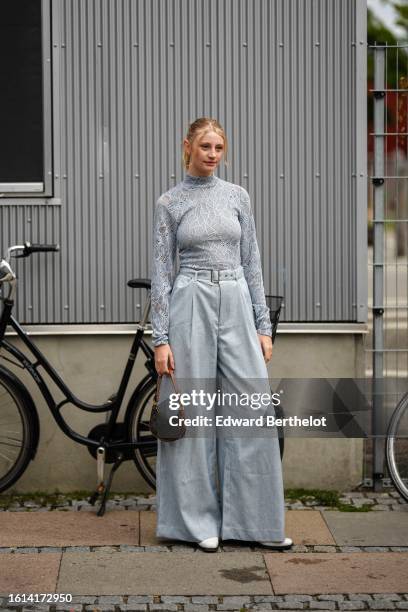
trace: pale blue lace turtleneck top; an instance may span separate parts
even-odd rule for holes
[[[168,343],[169,311],[169,302],[176,271],[176,257],[178,252],[180,266],[186,266],[197,269],[234,269],[242,265],[252,300],[257,333],[272,336],[272,329],[269,311],[265,298],[260,255],[257,241],[255,225],[248,192],[243,187],[221,179],[214,175],[206,176],[196,176],[186,173],[184,180],[173,187],[159,197],[155,205],[153,228],[153,254],[151,272],[151,320],[153,333],[152,338],[154,346]]]

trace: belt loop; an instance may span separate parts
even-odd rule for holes
[[[194,275],[194,280],[197,281],[198,277],[198,270],[195,270]]]

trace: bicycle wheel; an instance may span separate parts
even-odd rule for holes
[[[398,404],[391,418],[387,434],[386,447],[386,455],[387,465],[391,480],[396,488],[405,500],[408,501],[408,394],[406,394]]]
[[[0,492],[4,491],[20,478],[32,457],[38,443],[38,418],[35,411],[28,405],[29,397],[25,390],[12,382],[14,375],[6,369],[0,369]]]
[[[130,408],[128,418],[129,434],[130,438],[133,442],[144,441],[149,441],[152,443],[144,448],[134,448],[134,461],[138,470],[149,485],[154,489],[156,488],[156,469],[157,447],[157,439],[151,434],[149,426],[151,412],[154,396],[156,389],[156,382],[152,379],[146,386],[137,397],[137,399]]]

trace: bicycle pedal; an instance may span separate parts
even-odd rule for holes
[[[97,480],[98,490],[100,490],[100,487],[103,486],[104,479],[105,457],[106,456],[104,447],[101,446],[97,448]]]

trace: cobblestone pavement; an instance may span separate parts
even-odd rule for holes
[[[51,546],[33,547],[0,547],[0,553],[13,553],[17,554],[38,553],[103,552],[115,553],[154,552],[201,553],[200,549],[193,542],[184,544],[141,546],[124,545],[94,546],[73,546],[55,547]],[[403,552],[408,553],[408,546],[349,546],[327,545],[295,545],[288,551],[273,551],[249,542],[243,542],[237,541],[231,544],[220,541],[219,551],[224,553],[246,551],[274,554],[301,553],[327,553],[382,552]]]
[[[385,492],[355,491],[342,493],[339,500],[342,504],[358,509],[364,506],[369,506],[371,511],[408,511],[408,503],[393,489]],[[0,512],[5,510],[17,512],[28,511],[73,511],[88,510],[96,507],[89,504],[87,498],[79,499],[73,499],[60,493],[53,502],[47,502],[43,504],[34,498],[20,501],[16,495],[14,500],[4,506],[0,507]],[[156,506],[156,495],[125,495],[117,494],[108,500],[105,508],[110,509],[154,510]],[[335,506],[326,506],[322,505],[311,497],[309,501],[286,499],[285,504],[286,509],[322,510],[339,509]]]
[[[135,595],[129,596],[73,596],[72,601],[68,604],[47,605],[35,604],[31,607],[20,604],[10,605],[7,598],[0,599],[0,610],[5,609],[61,611],[90,611],[113,612],[126,611],[197,612],[208,612],[212,610],[234,611],[245,610],[325,610],[330,611],[341,610],[345,611],[362,610],[408,610],[408,593],[402,594],[391,593],[387,594],[340,594],[314,596],[301,594],[277,596],[273,595],[257,596],[154,596]]]

